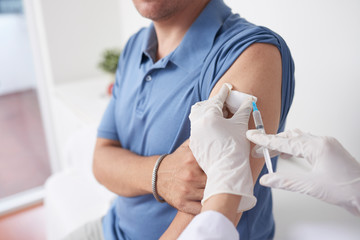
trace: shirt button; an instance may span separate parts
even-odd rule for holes
[[[147,81],[151,81],[152,79],[151,75],[147,75],[145,79]]]

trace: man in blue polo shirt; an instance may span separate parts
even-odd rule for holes
[[[294,67],[290,52],[282,38],[267,28],[256,26],[235,14],[220,0],[153,0],[132,0],[141,15],[154,21],[149,27],[142,29],[130,38],[120,58],[112,97],[98,130],[98,137],[94,157],[93,169],[96,179],[111,191],[119,195],[105,217],[96,223],[101,226],[104,239],[157,239],[161,237],[168,239],[175,239],[200,210],[206,180],[206,176],[195,160],[189,148],[187,140],[190,133],[190,122],[188,118],[193,103],[207,99],[216,93],[225,82],[231,83],[235,89],[258,97],[258,106],[262,113],[265,127],[269,133],[275,133],[283,130],[294,92]],[[237,228],[242,239],[273,239],[274,233],[271,193],[270,189],[260,186],[257,179],[267,171],[263,169],[264,161],[250,158],[253,179],[255,184],[254,193],[258,201],[254,208],[239,215],[240,220]],[[159,198],[164,199],[165,203],[157,202],[152,193],[152,176],[154,165],[162,154],[167,154],[158,168],[156,185]],[[249,128],[255,128],[250,120]],[[272,165],[276,168],[276,158]]]

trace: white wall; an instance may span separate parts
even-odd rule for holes
[[[75,1],[65,0],[24,0],[25,11],[27,18],[32,45],[41,109],[53,171],[59,171],[63,165],[61,155],[64,143],[63,139],[64,133],[69,133],[77,123],[72,116],[67,116],[64,110],[58,108],[59,99],[58,88],[68,85],[84,83],[84,87],[78,90],[77,98],[86,99],[89,95],[88,83],[96,79],[102,80],[105,74],[98,68],[98,64],[102,57],[102,53],[109,48],[121,48],[120,36],[121,32],[120,26],[118,0],[99,1],[95,0],[79,0]],[[93,95],[94,100],[101,97],[98,95]],[[109,81],[105,76],[104,82]],[[67,118],[65,122],[60,120]],[[59,119],[58,114],[62,114]],[[73,125],[69,126],[70,121]]]
[[[0,95],[23,90],[35,87],[35,76],[28,34],[25,19],[22,15],[8,14],[2,14],[0,17]]]
[[[356,105],[360,104],[360,74],[358,70],[360,62],[360,2],[356,0],[339,1],[335,0],[304,0],[300,1],[288,0],[240,0],[225,0],[234,10],[249,20],[257,24],[267,26],[280,34],[287,42],[291,50],[295,63],[296,88],[294,101],[288,119],[287,128],[298,128],[309,131],[315,134],[336,136],[358,161],[360,161],[360,150],[359,145],[360,129],[358,125],[360,121],[360,108]],[[320,239],[357,239],[359,235],[359,219],[342,209],[304,195],[278,190],[273,190],[274,214],[276,221],[276,239],[307,239],[311,240]],[[279,161],[278,171],[295,172],[294,166],[286,161]]]
[[[97,67],[99,61],[104,50],[108,48],[121,48],[118,0],[109,0],[105,1],[91,0],[78,0],[74,1],[68,0],[41,0],[42,15],[50,59],[53,78],[55,84],[96,77],[104,74]]]
[[[288,119],[287,128],[298,128],[322,135],[330,135],[338,138],[354,157],[360,160],[360,150],[359,145],[360,129],[358,125],[360,121],[360,108],[356,105],[360,104],[360,73],[359,69],[360,59],[360,1],[356,0],[339,1],[335,0],[304,0],[300,1],[288,0],[240,0],[225,0],[232,9],[254,23],[266,26],[279,33],[287,42],[291,50],[295,62],[296,84],[295,98]]]

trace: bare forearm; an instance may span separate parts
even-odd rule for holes
[[[162,235],[160,239],[163,240],[168,240],[177,239],[182,232],[184,230],[194,217],[194,215],[185,213],[180,211],[179,210],[177,214],[170,225],[163,235]]]
[[[242,196],[230,194],[224,194],[226,193],[222,194],[217,194],[213,196],[206,201],[205,202],[202,208],[201,212],[212,210],[221,213],[229,219],[236,226],[240,217],[242,213],[237,214],[237,210]]]
[[[97,180],[103,185],[111,191],[122,196],[132,197],[151,193],[151,184],[152,170],[158,156],[145,157],[137,155],[128,150],[121,148],[121,146],[107,145],[102,144],[100,138],[97,143],[94,154],[93,168],[93,172]]]

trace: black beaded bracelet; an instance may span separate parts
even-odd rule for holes
[[[158,202],[163,203],[166,201],[160,197],[157,192],[157,186],[156,188],[157,178],[157,174],[159,166],[162,161],[168,154],[162,154],[157,160],[153,169],[152,178],[152,192],[154,197]]]

